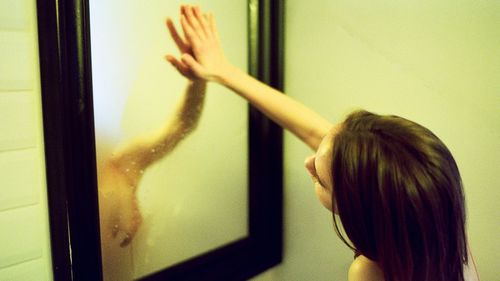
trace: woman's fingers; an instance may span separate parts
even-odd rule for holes
[[[219,36],[217,28],[215,21],[215,20],[212,13],[208,13],[207,16],[209,26],[212,33],[217,41],[219,40]]]
[[[179,35],[172,20],[169,18],[167,18],[166,24],[170,34],[172,38],[175,42],[178,48],[181,53],[187,52],[189,49],[188,45],[184,42],[184,41]]]
[[[198,63],[190,54],[185,53],[181,57],[181,61],[171,55],[168,55],[164,58],[169,62],[184,76],[189,79],[193,79],[200,78],[205,79],[207,78],[203,66]]]
[[[168,55],[164,58],[169,62],[184,76],[189,79],[191,79],[193,78],[193,74],[192,74],[190,69],[186,64],[181,61],[180,61],[173,56],[172,55]]]
[[[182,62],[190,69],[195,76],[203,79],[207,79],[209,77],[204,77],[206,76],[205,71],[202,65],[195,60],[191,55],[187,54],[183,54],[181,57]]]
[[[181,25],[184,33],[188,41],[191,45],[195,45],[199,43],[200,38],[196,32],[189,23],[185,15],[183,13],[180,18]]]
[[[198,18],[195,14],[195,8],[194,8],[190,6],[184,6],[182,15],[184,15],[186,22],[191,28],[193,30],[193,34],[200,38],[205,38],[206,36],[205,32],[201,23]]]
[[[192,52],[184,52],[179,60],[168,59],[184,76],[193,75],[190,77],[198,78],[211,81],[216,79],[220,74],[225,72],[230,65],[226,59],[221,48],[215,24],[215,20],[211,14],[203,14],[199,7],[187,6],[181,6],[181,25],[184,32],[185,39]],[[190,73],[185,73],[187,67]]]
[[[193,11],[197,21],[198,21],[200,28],[204,34],[205,36],[209,37],[211,32],[210,29],[207,19],[203,14],[200,9],[199,6],[197,6],[193,8]]]

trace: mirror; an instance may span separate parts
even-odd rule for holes
[[[167,54],[178,55],[178,50],[165,25],[166,16],[171,17],[180,33],[179,14],[180,1],[126,1],[118,0],[108,1],[90,0],[89,5],[94,117],[100,213],[104,280],[127,280],[138,279],[247,236],[248,115],[246,102],[229,90],[214,84],[209,84],[204,95],[202,86],[194,85],[176,71],[163,57]],[[247,69],[248,49],[247,22],[247,3],[243,1],[199,1],[204,11],[211,11],[216,17],[222,42],[230,60],[242,69]]]
[[[164,21],[166,16],[177,17],[180,1],[139,1],[37,0],[37,9],[47,180],[54,280],[246,280],[282,261],[282,129],[227,89],[210,84],[203,99],[194,100],[194,118],[178,118],[179,106],[184,101],[187,82],[163,60],[164,54],[176,54],[176,49],[169,37]],[[216,16],[227,54],[233,62],[243,69],[247,67],[252,75],[278,89],[282,89],[282,19],[283,1],[198,1],[205,10],[211,10]],[[179,137],[158,142],[169,149],[161,153],[147,140],[161,140],[156,132],[174,132],[187,127],[191,128],[183,134],[165,134]],[[172,126],[176,120],[198,120],[197,126]],[[130,155],[150,155],[140,159],[141,169],[137,169],[138,161],[131,160]],[[149,153],[136,153],[145,147],[149,149]]]

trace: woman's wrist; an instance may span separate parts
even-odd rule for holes
[[[223,86],[224,86],[228,87],[231,82],[232,79],[233,81],[233,77],[238,74],[237,73],[241,71],[240,69],[228,63],[225,66],[221,67],[221,71],[219,73],[215,74],[212,81],[213,81]]]

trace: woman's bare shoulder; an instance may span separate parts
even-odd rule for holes
[[[468,264],[464,266],[464,280],[469,281],[480,281],[479,276],[476,265],[475,260],[470,249],[469,242],[467,246],[468,250]]]
[[[369,259],[362,255],[359,255],[351,264],[348,274],[348,281],[384,281],[383,273],[379,266],[373,261]]]

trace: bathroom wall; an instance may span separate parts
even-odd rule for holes
[[[466,194],[467,210],[467,225],[470,243],[482,280],[498,280],[500,269],[497,265],[500,258],[498,233],[500,233],[500,172],[500,2],[495,0],[390,1],[386,0],[368,1],[355,0],[309,1],[287,0],[285,14],[285,92],[316,110],[334,122],[338,122],[353,109],[362,108],[384,114],[397,114],[418,122],[434,131],[448,146],[459,165]],[[253,280],[346,280],[352,253],[342,244],[333,231],[331,216],[316,200],[311,182],[303,168],[303,159],[313,152],[291,135],[285,134],[285,248],[283,264],[259,276]]]
[[[52,280],[51,252],[49,237],[48,211],[46,194],[43,131],[41,109],[41,96],[39,76],[37,22],[35,0],[1,0],[0,6],[0,195],[0,280]]]
[[[139,206],[144,220],[131,245],[124,248],[114,247],[109,257],[110,262],[104,268],[106,280],[128,280],[144,276],[247,236],[247,103],[226,89],[211,83],[207,90],[204,107],[198,127],[189,135],[169,154],[145,171],[137,191]],[[178,55],[178,51],[166,28],[165,19],[171,16],[181,33],[179,18],[181,1],[142,1],[128,0],[106,1],[90,0],[90,17],[94,103],[97,155],[100,164],[117,149],[140,136],[148,136],[164,126],[173,114],[178,100],[183,96],[187,81],[163,58],[167,54]],[[243,69],[247,69],[247,1],[211,0],[190,2],[216,14],[222,42],[231,60]]]

